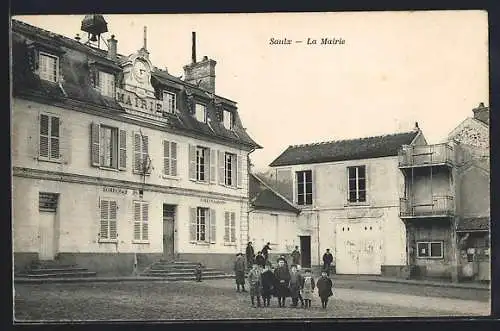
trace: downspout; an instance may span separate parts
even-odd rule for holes
[[[250,178],[250,166],[251,165],[247,164],[247,191],[248,192],[247,197],[248,198],[247,205],[247,237],[245,242],[249,242],[250,240],[250,235],[249,237],[250,229],[250,213],[252,210],[250,207],[250,199],[249,192],[250,186],[249,188]],[[247,163],[250,159],[250,154],[254,152],[257,148],[252,148],[249,152],[247,156]],[[240,236],[241,234],[241,229],[240,230]],[[242,244],[241,242],[242,246],[243,248],[243,242]],[[240,226],[241,227],[241,223]]]

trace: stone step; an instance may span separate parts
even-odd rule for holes
[[[78,266],[75,264],[69,264],[51,263],[35,263],[30,266],[30,269],[43,269],[62,268],[73,268]]]
[[[88,271],[81,271],[79,272],[69,272],[51,273],[47,273],[33,274],[29,273],[21,275],[20,276],[22,277],[38,279],[47,278],[56,278],[61,277],[59,278],[76,277],[91,277],[96,276],[96,272]]]
[[[184,275],[190,276],[194,276],[194,272],[167,272],[155,270],[149,270],[145,272],[142,274],[157,275],[177,276],[186,276]],[[226,273],[219,271],[210,271],[208,272],[203,272],[202,275],[222,275]]]
[[[150,266],[150,269],[155,270],[163,270],[182,271],[193,271],[197,268],[189,266],[175,266],[157,265],[154,264]],[[213,268],[204,268],[201,270],[205,270],[207,271],[212,270],[216,270]]]
[[[30,269],[27,273],[34,274],[48,274],[59,273],[78,272],[84,272],[89,270],[85,268],[75,267],[69,267],[67,268],[42,268]]]
[[[190,276],[186,275],[187,276],[179,276],[165,275],[163,276],[154,274],[156,275],[142,274],[144,275],[140,275],[144,277],[160,278],[171,281],[189,280],[193,280],[194,281],[196,279],[194,275]],[[225,274],[221,274],[219,275],[207,275],[202,276],[202,280],[215,279],[229,279],[234,278],[234,275]]]

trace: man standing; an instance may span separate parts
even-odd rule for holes
[[[255,256],[254,251],[254,249],[252,245],[252,242],[248,242],[246,249],[246,257],[247,265],[250,269],[252,265],[253,265]]]
[[[240,292],[240,285],[242,288],[242,292],[246,292],[245,287],[245,270],[246,272],[245,260],[240,252],[239,254],[238,252],[237,257],[234,266],[235,276],[237,288],[237,292]]]
[[[277,282],[276,295],[278,298],[279,303],[279,307],[285,307],[286,296],[289,296],[289,287],[288,289],[290,278],[290,274],[288,268],[285,264],[285,262],[282,258],[278,260],[278,265],[274,272]]]
[[[330,268],[333,261],[333,255],[331,254],[329,249],[326,249],[326,251],[323,256],[323,269],[327,274],[327,276],[330,276]]]
[[[268,262],[269,250],[271,250],[270,246],[270,242],[267,242],[265,246],[263,247],[262,252],[261,250],[263,256],[264,256],[266,264]]]
[[[292,264],[295,265],[299,265],[301,264],[300,257],[301,259],[301,254],[298,248],[300,247],[296,246],[293,252],[291,254],[292,260]]]

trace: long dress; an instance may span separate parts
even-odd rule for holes
[[[302,296],[304,300],[312,300],[315,287],[315,283],[313,277],[311,276],[306,276],[304,277],[303,292]]]
[[[262,286],[261,279],[261,273],[260,269],[256,268],[258,269],[253,269],[249,272],[248,276],[248,280],[250,291],[250,295],[253,296],[261,296],[261,284]]]
[[[276,295],[276,284],[277,286],[276,278],[274,274],[271,270],[267,270],[263,272],[261,276],[262,280],[262,297],[270,297],[274,295]]]
[[[333,284],[331,279],[327,277],[320,277],[317,282],[318,293],[321,298],[325,299],[333,295],[333,291],[332,290]]]
[[[288,269],[284,266],[282,267],[277,267],[275,270],[275,274],[277,281],[278,285],[277,286],[276,296],[279,297],[288,297],[289,295],[289,289],[288,287],[290,279],[290,274]]]

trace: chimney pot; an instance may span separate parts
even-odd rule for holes
[[[207,61],[208,59],[207,55],[206,57],[205,55],[203,58],[203,61]]]
[[[196,63],[196,32],[192,32],[192,63]]]
[[[117,40],[116,40],[114,35],[113,34],[109,40],[108,38],[108,58],[112,60],[116,60],[117,58]]]
[[[79,34],[78,32],[75,37],[75,40],[80,41],[81,39],[80,35]]]

